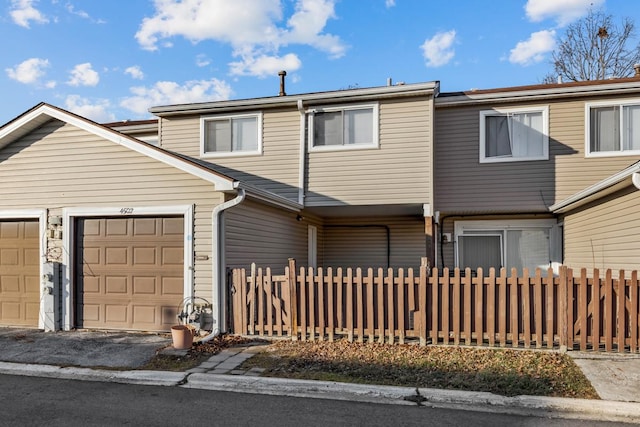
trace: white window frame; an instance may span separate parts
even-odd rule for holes
[[[200,119],[200,157],[205,158],[234,157],[252,155],[262,155],[262,149],[263,119],[261,112],[252,112],[250,113],[221,115],[202,116]],[[212,121],[240,119],[243,118],[256,118],[257,122],[257,149],[253,150],[246,150],[226,152],[219,152],[205,151],[206,145],[206,122]]]
[[[549,160],[549,110],[548,106],[540,106],[536,107],[510,108],[499,108],[488,110],[483,110],[479,112],[479,163],[485,163],[516,162],[527,161]],[[509,157],[505,156],[497,157],[486,157],[486,118],[492,116],[503,116],[511,114],[517,114],[519,113],[542,113],[543,151],[542,156],[530,157]]]
[[[475,235],[496,235],[491,231],[500,231],[505,232],[509,230],[519,230],[549,228],[549,242],[550,258],[553,258],[555,237],[552,235],[558,227],[556,219],[543,219],[521,220],[513,219],[515,220],[484,220],[456,221],[454,225],[454,236],[455,248],[454,252],[455,258],[455,267],[459,268],[459,237],[464,236],[466,231],[481,232],[485,232],[485,234],[472,234]],[[502,253],[501,251],[501,262],[504,266],[506,262],[506,255],[508,250],[506,238],[502,237],[501,240]],[[551,260],[551,266],[555,263]]]
[[[640,155],[640,150],[624,150],[622,146],[622,136],[624,115],[620,114],[620,135],[621,146],[619,151],[611,151],[591,152],[591,109],[599,107],[617,107],[621,108],[625,106],[640,106],[640,98],[632,98],[634,99],[613,100],[585,103],[585,157],[607,157],[630,156]]]
[[[308,115],[308,146],[309,152],[338,151],[346,150],[375,149],[379,148],[379,103],[368,103],[366,104],[356,104],[329,106],[315,107],[307,111]],[[338,145],[315,146],[314,142],[314,118],[316,112],[333,112],[353,110],[361,110],[364,109],[372,109],[372,136],[373,140],[369,143]]]

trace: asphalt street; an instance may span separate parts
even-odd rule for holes
[[[0,426],[116,426],[124,425],[147,426],[171,425],[256,426],[488,426],[582,426],[623,426],[627,424],[578,420],[554,419],[414,406],[386,405],[358,402],[237,393],[183,388],[178,387],[148,386],[4,375],[0,375]]]

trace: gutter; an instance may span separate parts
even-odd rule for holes
[[[236,206],[243,202],[245,198],[245,192],[242,188],[238,188],[238,195],[233,199],[216,206],[212,212],[212,306],[213,324],[212,333],[203,338],[200,342],[206,342],[223,332],[227,329],[226,321],[227,293],[224,284],[226,283],[225,270],[224,231],[221,226],[223,218],[224,211],[228,209]]]

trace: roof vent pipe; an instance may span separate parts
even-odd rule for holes
[[[634,77],[640,77],[640,64],[634,64],[634,67],[635,73]]]
[[[387,86],[392,86],[392,79],[390,76],[387,80]]]
[[[280,89],[279,96],[286,96],[285,87],[285,81],[286,71],[283,70],[277,73],[280,78]]]

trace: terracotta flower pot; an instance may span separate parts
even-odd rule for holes
[[[172,338],[173,342],[173,347],[176,349],[188,349],[192,347],[193,341],[193,330],[187,326],[183,325],[177,325],[171,327]]]

